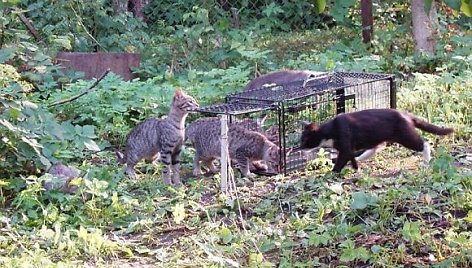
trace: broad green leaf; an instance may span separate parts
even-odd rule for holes
[[[0,63],[3,63],[9,60],[15,56],[16,47],[11,47],[9,48],[4,48],[0,49]],[[1,3],[0,6],[1,8]]]
[[[326,6],[326,0],[315,0],[314,3],[315,8],[315,12],[318,14],[322,13],[325,10]]]
[[[424,0],[424,10],[426,14],[429,14],[432,6],[433,0]]]
[[[260,266],[257,264],[261,264],[263,261],[263,255],[260,253],[250,253],[249,256],[249,266],[252,267],[256,267]]]
[[[61,37],[63,38],[57,38],[52,40],[54,44],[55,43],[58,44],[64,48],[71,51],[72,47],[70,40],[66,37]]]
[[[329,233],[325,232],[321,233],[323,234],[319,234],[316,232],[311,232],[309,236],[308,244],[311,246],[319,247],[321,245],[328,245],[328,244],[331,240],[331,236]]]
[[[461,6],[461,0],[444,0],[444,3],[450,7],[458,11],[460,10]]]
[[[17,5],[22,0],[3,0],[1,1],[0,2],[0,8],[7,7],[11,7]]]
[[[227,244],[230,243],[233,238],[232,232],[228,229],[228,228],[224,227],[220,230],[219,235],[223,243]]]
[[[85,125],[84,127],[83,125],[82,132],[82,136],[90,138],[95,138],[96,136],[94,132],[95,128],[95,126],[89,125]]]
[[[466,16],[471,17],[472,17],[472,0],[462,0],[460,9]]]
[[[412,222],[406,221],[408,222],[405,222],[401,232],[402,232],[403,237],[407,240],[413,242],[420,240],[421,238],[420,226],[418,222]]]
[[[343,249],[342,253],[340,257],[340,260],[344,262],[350,262],[356,260],[361,260],[365,261],[368,260],[369,256],[369,252],[366,248],[362,247],[358,247],[360,248],[349,248]]]
[[[352,194],[352,202],[351,207],[354,209],[363,209],[367,207],[368,203],[368,197],[366,193],[362,192],[355,192],[353,193]]]
[[[83,142],[85,143],[84,144],[87,149],[93,151],[98,152],[96,151],[100,151],[100,150],[99,146],[94,142],[96,141],[91,140],[87,140]]]
[[[372,253],[377,254],[379,254],[381,252],[382,248],[381,246],[377,245],[373,245],[371,248]]]

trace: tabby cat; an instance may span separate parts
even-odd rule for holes
[[[272,142],[264,135],[256,131],[250,130],[241,125],[247,126],[247,122],[237,122],[229,125],[228,132],[228,143],[230,158],[238,163],[241,174],[246,177],[252,177],[255,175],[250,172],[250,164],[257,164],[258,168],[267,169],[271,172],[279,173],[280,169],[279,165],[280,157],[279,147]],[[219,118],[214,117],[198,119],[190,124],[186,130],[186,139],[189,140],[196,151],[194,161],[193,175],[198,176],[202,174],[200,163],[201,161],[209,168],[211,172],[216,173],[217,169],[213,164],[214,160],[220,157],[221,149],[220,137],[221,129],[221,124]],[[267,166],[256,161],[265,160]]]
[[[163,179],[166,184],[180,184],[180,154],[185,134],[185,120],[188,114],[199,106],[195,99],[180,89],[177,89],[174,97],[167,117],[162,119],[152,118],[147,119],[135,126],[133,130],[128,134],[126,142],[126,148],[124,154],[117,153],[118,158],[121,163],[126,163],[128,176],[135,178],[134,166],[143,158],[148,162],[153,162],[160,157],[160,161],[165,165],[163,172]],[[172,170],[172,179],[171,181],[170,166]]]
[[[72,194],[76,193],[79,187],[69,184],[72,180],[80,176],[80,172],[76,168],[65,165],[61,163],[56,163],[51,166],[47,172],[49,174],[58,179],[57,180],[51,179],[53,180],[48,180],[44,182],[43,186],[47,192],[52,190],[56,190]]]

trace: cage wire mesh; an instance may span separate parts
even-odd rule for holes
[[[261,132],[280,147],[280,161],[284,174],[305,168],[306,164],[317,157],[318,149],[306,151],[301,151],[299,147],[299,139],[302,130],[301,121],[308,121],[320,124],[332,118],[338,114],[374,108],[396,108],[396,90],[394,76],[387,74],[378,74],[343,72],[323,73],[309,79],[301,81],[295,81],[281,85],[272,85],[234,94],[228,95],[225,104],[218,104],[200,108],[199,111],[207,115],[226,114],[230,116],[230,123],[246,121],[248,123],[247,128]],[[255,121],[262,119],[266,121],[257,129],[251,129]],[[332,150],[328,150],[330,157],[335,158],[337,154]]]

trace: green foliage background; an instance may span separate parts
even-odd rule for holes
[[[116,265],[199,266],[298,267],[331,265],[388,267],[408,264],[465,267],[471,264],[472,248],[470,227],[472,223],[471,144],[472,131],[471,86],[472,39],[469,19],[455,9],[440,4],[440,35],[436,55],[414,55],[409,24],[411,19],[407,2],[374,0],[375,35],[371,46],[361,43],[361,26],[357,1],[327,1],[325,10],[309,1],[239,1],[233,7],[239,12],[240,28],[233,27],[231,11],[224,8],[216,1],[152,1],[145,9],[146,21],[136,18],[129,12],[115,14],[109,1],[48,0],[38,1],[1,1],[0,10],[0,212],[0,265],[8,267],[19,267],[26,263],[36,266]],[[434,123],[454,127],[455,135],[437,142],[433,136],[425,136],[438,147],[431,168],[398,169],[412,161],[409,152],[394,147],[379,156],[359,175],[345,173],[346,180],[329,176],[331,162],[322,156],[308,166],[306,172],[286,177],[259,178],[252,182],[237,180],[240,197],[237,202],[218,193],[218,175],[209,180],[187,179],[185,187],[176,189],[162,185],[159,166],[143,165],[144,173],[139,181],[131,181],[124,176],[122,167],[117,165],[112,151],[121,147],[128,132],[137,123],[148,117],[165,115],[175,88],[182,87],[204,105],[223,101],[226,94],[238,91],[258,72],[263,73],[284,68],[323,71],[339,70],[396,74],[398,83],[398,106]],[[66,73],[53,61],[57,51],[77,51],[140,52],[143,60],[140,68],[134,70],[139,78],[129,82],[111,73],[88,94],[72,102],[51,107],[52,103],[76,95],[93,82],[81,79],[81,73]],[[56,191],[46,192],[41,185],[52,177],[44,173],[49,164],[63,162],[80,168],[83,179],[73,181],[80,189],[72,196]],[[18,18],[18,13],[25,13],[42,37],[40,42],[32,38]],[[183,172],[189,174],[192,151],[185,148]]]

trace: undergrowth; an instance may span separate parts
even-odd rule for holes
[[[470,265],[472,256],[471,232],[472,220],[472,203],[470,130],[471,114],[467,106],[470,83],[470,75],[457,77],[452,83],[443,83],[444,76],[417,75],[413,83],[403,83],[399,89],[398,100],[399,107],[438,124],[451,125],[457,130],[455,136],[437,140],[432,136],[426,136],[435,147],[434,159],[429,168],[421,168],[419,155],[394,145],[372,160],[361,165],[363,171],[357,175],[346,169],[342,178],[330,175],[331,163],[320,158],[303,172],[288,176],[260,177],[252,181],[237,179],[238,201],[231,199],[219,193],[219,176],[197,180],[190,175],[191,154],[185,150],[183,170],[186,185],[175,189],[162,183],[159,167],[142,163],[138,166],[143,172],[138,180],[131,180],[125,177],[123,167],[117,165],[111,152],[104,151],[95,154],[92,159],[75,162],[87,180],[78,180],[79,192],[73,195],[56,192],[45,192],[41,185],[46,176],[26,176],[22,185],[9,180],[2,180],[0,225],[3,233],[0,243],[0,262],[7,267],[18,267],[25,262],[35,266],[120,265],[187,266],[301,267],[312,266],[362,266],[385,267],[412,265],[443,267],[464,267]],[[59,109],[85,109],[85,98]],[[85,120],[91,125],[95,119],[106,124],[108,116],[96,112],[95,117]],[[74,120],[82,120],[88,113],[80,111]],[[427,108],[435,103],[443,103],[434,109]],[[98,89],[95,94],[108,94]],[[96,109],[100,110],[103,104],[97,103]]]
[[[6,31],[5,40],[9,46],[0,50],[0,247],[0,266],[5,267],[67,267],[88,266],[111,267],[131,266],[174,267],[196,266],[201,267],[465,267],[472,266],[472,108],[470,30],[454,16],[442,18],[443,27],[455,26],[453,32],[443,29],[437,55],[412,55],[412,40],[402,22],[378,17],[373,45],[368,47],[360,41],[359,21],[349,18],[352,27],[292,32],[287,30],[272,34],[271,29],[285,28],[279,19],[267,16],[256,24],[240,30],[212,27],[206,8],[181,5],[186,18],[169,25],[155,24],[152,32],[145,32],[146,25],[127,14],[116,18],[110,17],[108,9],[99,7],[97,17],[110,22],[120,19],[111,30],[112,35],[103,35],[98,42],[111,51],[119,47],[131,52],[142,48],[143,64],[136,72],[141,79],[126,81],[111,73],[86,95],[62,105],[51,106],[54,102],[72,97],[87,88],[93,81],[77,80],[81,74],[66,74],[52,61],[48,51],[33,43],[12,12],[2,10],[1,25]],[[258,177],[252,181],[237,178],[237,200],[219,192],[219,175],[197,179],[190,175],[193,152],[186,147],[183,151],[182,175],[186,178],[182,187],[174,188],[162,184],[160,165],[139,163],[139,179],[131,180],[124,175],[124,167],[117,164],[113,152],[123,144],[125,136],[134,125],[146,118],[166,114],[175,87],[182,87],[204,105],[224,101],[224,95],[240,90],[254,75],[285,68],[325,71],[356,71],[378,73],[394,73],[397,77],[398,107],[435,124],[454,127],[455,133],[444,138],[423,134],[433,146],[434,159],[429,167],[421,167],[418,154],[397,146],[391,146],[371,160],[361,164],[362,172],[356,174],[347,168],[340,178],[331,174],[332,162],[322,156],[309,163],[304,171],[286,176]],[[42,5],[26,0],[33,16],[50,36],[49,52],[76,47],[80,50],[99,45],[89,40],[81,40],[83,26],[70,33],[59,24],[51,25],[49,20],[72,21],[79,15],[56,6],[60,12],[42,15]],[[43,183],[52,178],[44,173],[47,167],[56,162],[67,163],[80,169],[81,177],[71,182],[79,188],[75,194],[44,190]],[[403,21],[401,11],[379,6],[378,12]],[[284,15],[275,5],[261,8],[267,14]],[[459,33],[456,23],[464,26]],[[162,12],[158,7],[148,12]],[[129,28],[139,31],[133,36]],[[86,7],[87,14],[95,10]]]

